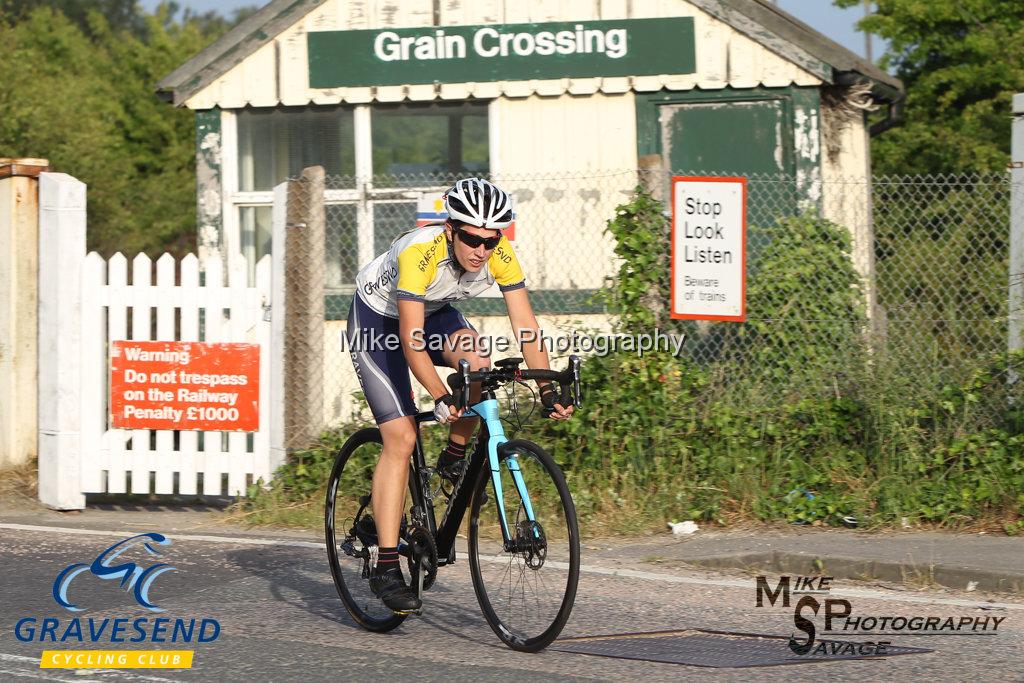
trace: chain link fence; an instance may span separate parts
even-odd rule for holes
[[[806,394],[840,394],[869,377],[888,390],[878,400],[899,402],[904,396],[939,396],[945,387],[959,385],[1007,349],[1010,194],[1009,176],[997,175],[849,178],[748,176],[747,323],[671,321],[663,310],[656,317],[666,329],[687,334],[683,355],[710,370],[706,396],[736,395],[738,400],[793,401]],[[289,380],[319,397],[294,411],[291,429],[312,440],[321,429],[368,417],[342,338],[357,271],[406,231],[438,217],[440,194],[455,181],[456,176],[389,175],[367,180],[333,175],[318,181],[307,174],[295,183],[306,189],[288,193],[288,230],[305,229],[311,238],[288,241],[289,283],[289,314],[306,316],[291,328],[304,339],[289,339]],[[514,195],[518,211],[511,242],[526,274],[530,296],[542,326],[553,335],[611,331],[615,321],[604,296],[621,265],[606,224],[641,184],[667,205],[671,174],[630,170],[591,174],[539,174],[528,176],[491,174],[490,179]],[[482,334],[511,335],[500,294],[496,291],[458,305]],[[973,411],[982,424],[1021,393],[1017,385],[1006,381],[1004,390],[981,398]],[[644,245],[665,267],[671,247],[667,239]],[[824,239],[820,222],[803,220],[811,215],[833,222],[842,238]],[[319,352],[309,351],[310,335],[318,334]],[[649,305],[662,308],[666,302],[654,295]],[[829,261],[827,251],[844,257]],[[854,305],[844,307],[852,290]]]
[[[887,347],[924,380],[931,375],[938,381],[946,375],[955,381],[970,369],[972,359],[1006,350],[1010,311],[1008,293],[1009,280],[1010,185],[1008,175],[972,176],[885,177],[876,179],[873,194],[879,313]]]

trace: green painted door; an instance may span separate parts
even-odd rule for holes
[[[671,173],[685,175],[740,175],[748,178],[748,224],[770,226],[778,216],[792,214],[796,207],[795,187],[792,179],[794,171],[793,139],[786,100],[764,99],[747,101],[725,100],[710,102],[667,104],[659,106],[662,152]],[[779,182],[781,173],[790,182]]]
[[[792,173],[791,137],[784,134],[788,128],[783,100],[761,100],[756,101],[727,101],[662,105],[660,111],[663,153],[673,172],[734,173],[745,175]]]

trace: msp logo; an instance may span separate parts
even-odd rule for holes
[[[851,600],[830,597],[834,576],[781,576],[774,590],[770,587],[767,576],[756,576],[756,607],[764,607],[765,600],[774,607],[781,594],[783,608],[791,606],[791,593],[799,595],[794,610],[794,627],[807,635],[802,643],[793,633],[789,639],[789,648],[797,655],[837,655],[884,656],[893,649],[892,640],[876,638],[903,635],[995,635],[1006,617],[952,616],[875,615],[853,616],[854,609]],[[863,642],[828,640],[821,639],[820,634],[839,636],[868,636],[874,639]],[[812,619],[818,616],[823,606],[824,628],[820,629]]]
[[[165,563],[154,564],[144,569],[134,562],[125,562],[115,565],[111,565],[127,550],[141,544],[150,555],[159,557],[160,553],[152,545],[171,546],[171,540],[159,533],[144,533],[121,541],[111,546],[97,556],[91,564],[76,563],[68,566],[57,577],[53,585],[53,597],[59,605],[73,612],[84,611],[70,602],[68,596],[68,590],[73,579],[87,570],[94,576],[103,580],[111,580],[120,579],[119,587],[131,590],[136,601],[142,606],[154,612],[163,612],[163,609],[151,603],[148,595],[151,585],[160,574],[176,569]]]
[[[172,644],[211,643],[219,637],[221,628],[218,620],[208,617],[140,617],[110,618],[76,617],[69,619],[27,616],[18,620],[14,627],[14,638],[22,642],[90,644],[94,646],[121,643]],[[163,556],[159,549],[168,549],[172,541],[160,533],[144,533],[127,538],[103,550],[90,563],[72,563],[58,573],[51,587],[52,596],[59,606],[73,613],[86,611],[74,601],[71,593],[84,582],[90,580],[108,581],[129,592],[137,603],[151,613],[165,612],[150,595],[157,577],[177,569],[160,560]],[[177,649],[127,650],[90,649],[86,650],[43,650],[40,667],[45,668],[190,668],[194,651]]]

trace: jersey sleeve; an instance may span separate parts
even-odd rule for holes
[[[443,234],[429,242],[413,243],[404,248],[398,256],[398,278],[396,295],[397,299],[425,301],[426,289],[436,276],[444,236]]]
[[[498,245],[490,257],[488,265],[492,274],[499,285],[499,289],[503,292],[518,289],[525,287],[525,278],[519,262],[508,239],[503,235]]]

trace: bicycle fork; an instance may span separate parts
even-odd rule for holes
[[[502,453],[502,446],[509,441],[504,432],[498,413],[498,401],[494,398],[488,398],[473,406],[472,410],[486,422],[488,437],[487,452],[490,471],[496,499],[496,503],[505,543],[506,550],[514,550],[515,537],[509,528],[505,506],[503,487],[500,474],[501,455],[505,455],[504,459],[520,498],[528,521],[532,523],[536,521],[528,491],[515,453]],[[531,527],[535,536],[539,538],[539,534],[534,523]]]

